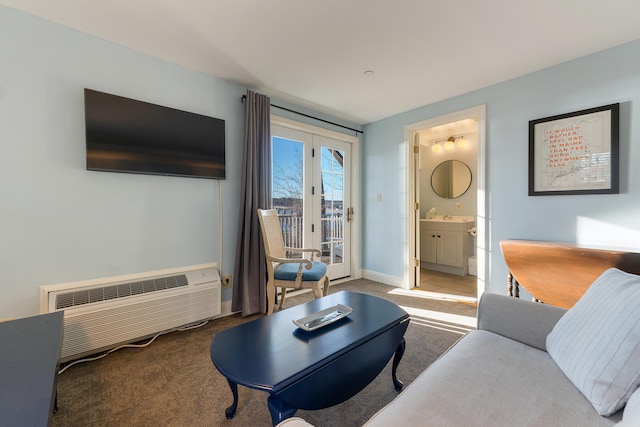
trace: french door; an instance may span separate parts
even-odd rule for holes
[[[349,276],[351,268],[351,223],[353,211],[351,207],[351,144],[333,138],[283,126],[272,124],[272,204],[279,214],[281,227],[286,246],[321,249],[321,261],[327,264],[330,280]]]

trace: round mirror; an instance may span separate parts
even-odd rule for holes
[[[447,160],[438,165],[434,170],[431,177],[431,185],[435,193],[441,197],[451,199],[459,197],[465,193],[470,187],[472,177],[470,168],[463,162],[456,160]]]

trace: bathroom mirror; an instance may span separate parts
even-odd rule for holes
[[[435,193],[444,198],[453,199],[461,196],[469,189],[472,177],[470,168],[463,162],[456,160],[448,160],[439,164],[434,170],[431,176],[431,185]]]

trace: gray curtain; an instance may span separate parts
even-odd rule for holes
[[[241,311],[243,316],[266,312],[266,283],[267,279],[265,254],[257,212],[258,208],[267,209],[271,207],[271,143],[270,120],[270,97],[248,91],[245,100],[245,138],[242,171],[241,192],[234,275],[234,282],[232,300],[232,311]]]

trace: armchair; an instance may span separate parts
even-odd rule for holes
[[[275,287],[281,288],[281,297],[278,309],[283,309],[287,288],[299,289],[304,288],[311,288],[316,299],[328,295],[329,279],[327,275],[327,267],[323,262],[313,261],[314,254],[320,255],[321,251],[317,249],[306,249],[285,247],[276,209],[265,210],[258,209],[258,215],[264,243],[268,275],[267,288],[267,315],[273,314],[275,302]],[[309,253],[308,258],[287,258],[287,252]],[[325,285],[321,293],[320,285]]]

